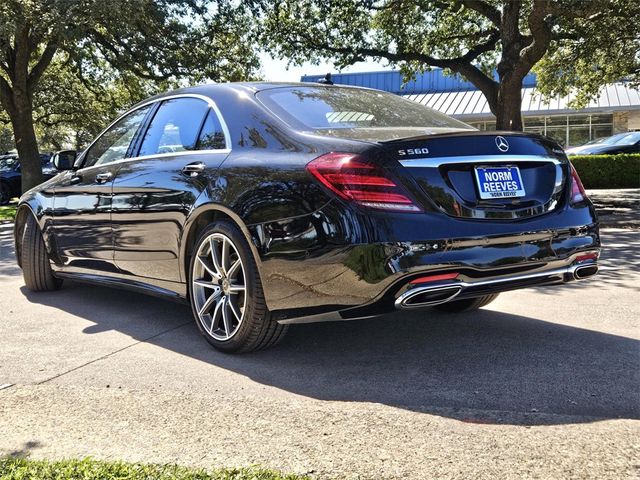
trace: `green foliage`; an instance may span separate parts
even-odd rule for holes
[[[12,123],[18,151],[23,163],[22,189],[31,188],[42,180],[36,133],[55,149],[72,131],[80,134],[72,143],[83,144],[106,124],[105,118],[112,118],[115,110],[121,110],[152,92],[198,82],[238,80],[253,76],[259,66],[255,36],[255,19],[245,3],[234,0],[1,0],[0,5],[0,107],[0,123]]]
[[[535,67],[541,79],[542,93],[549,95],[566,92],[573,87],[585,88],[578,99],[582,101],[604,84],[640,72],[640,3],[636,0],[399,0],[329,0],[318,2],[307,0],[251,0],[260,10],[265,19],[263,35],[264,43],[273,54],[297,64],[307,61],[318,62],[328,58],[339,68],[367,58],[380,59],[401,68],[407,79],[416,73],[438,66],[449,73],[459,73],[481,90],[497,120],[497,129],[523,129],[520,115],[522,79]]]
[[[16,210],[16,205],[10,205],[6,206],[0,206],[0,221],[10,220],[11,221],[15,218]]]
[[[0,44],[11,44],[19,28],[12,20],[21,15],[31,24],[32,33],[41,43],[32,54],[31,69],[47,42],[56,44],[56,52],[33,91],[33,120],[42,150],[54,150],[66,145],[80,147],[103,129],[120,111],[151,95],[168,89],[209,80],[222,81],[252,78],[259,65],[255,48],[253,19],[247,9],[227,1],[207,1],[203,2],[115,0],[80,2],[53,0],[41,0],[26,2],[11,0],[0,8]],[[0,107],[0,124],[9,124],[9,114]],[[3,69],[0,54],[0,76],[9,79],[8,72]]]
[[[101,480],[105,479],[136,480],[300,480],[307,478],[290,474],[284,474],[269,470],[249,468],[212,470],[194,469],[173,465],[163,465],[119,462],[107,462],[90,459],[77,460],[49,461],[37,461],[20,458],[5,458],[0,460],[0,478],[7,480],[25,480],[29,479],[50,480]]]
[[[579,155],[568,157],[578,173],[583,184],[587,189],[610,188],[640,188],[640,154],[620,154],[616,155]]]
[[[569,105],[575,108],[581,108],[587,105],[589,101],[597,97],[602,85],[626,79],[634,87],[640,86],[640,9],[640,2],[624,0],[607,0],[605,10],[595,11],[588,17],[562,21],[562,37],[552,42],[547,54],[535,68],[538,78],[537,88],[544,95],[567,95],[573,92],[573,98]]]
[[[4,153],[14,149],[15,147],[13,136],[11,129],[7,126],[3,124],[2,120],[1,109],[0,110],[0,155]]]
[[[78,73],[63,54],[58,54],[44,74],[34,98],[34,121],[41,151],[58,150],[69,147],[80,149],[106,127],[122,110],[155,93],[162,88],[161,83],[141,79],[128,72],[119,72],[106,64],[101,65],[100,71],[94,74],[96,78],[88,79]]]

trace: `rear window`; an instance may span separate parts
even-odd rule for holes
[[[425,128],[474,129],[468,125],[451,118],[441,113],[417,103],[389,93],[371,90],[353,88],[301,86],[270,89],[258,93],[258,97],[268,108],[289,125],[307,130],[350,129],[359,128]]]

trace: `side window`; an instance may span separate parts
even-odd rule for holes
[[[221,149],[225,149],[226,147],[225,136],[219,119],[214,110],[210,110],[208,114],[199,136],[197,147],[198,150]]]
[[[204,118],[210,106],[204,101],[194,98],[179,98],[164,101],[154,116],[145,135],[138,155],[141,156],[177,152],[195,149],[198,138],[198,134]]]
[[[131,141],[151,106],[147,106],[142,108],[138,109],[121,119],[102,135],[91,147],[85,156],[83,167],[105,164],[124,159]]]

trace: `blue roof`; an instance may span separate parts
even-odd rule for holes
[[[458,75],[446,76],[441,69],[434,69],[423,73],[417,73],[414,79],[403,85],[403,79],[399,71],[383,71],[359,73],[332,74],[332,81],[336,84],[340,84],[373,88],[397,94],[414,94],[478,90],[472,83],[464,80]],[[536,75],[531,73],[523,80],[523,87],[536,87]],[[301,82],[316,82],[324,78],[324,75],[305,75],[301,77]]]

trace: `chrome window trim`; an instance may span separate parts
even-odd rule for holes
[[[161,154],[140,156],[138,157],[131,157],[118,160],[108,163],[86,167],[77,170],[80,172],[84,172],[89,171],[94,168],[105,167],[112,165],[116,165],[133,161],[152,159],[194,155],[217,154],[229,154],[232,149],[210,149],[208,150],[203,150],[174,152],[170,152]]]
[[[535,155],[512,155],[507,154],[503,155],[486,155],[468,156],[430,157],[432,158],[422,157],[398,160],[402,165],[409,168],[423,168],[427,167],[436,168],[445,164],[476,163],[498,163],[519,162],[550,162],[556,165],[562,165],[561,161],[554,157],[541,156]]]
[[[104,129],[91,143],[84,151],[82,155],[82,161],[84,161],[84,156],[103,135],[113,126],[122,119],[132,113],[142,108],[167,100],[182,98],[195,98],[205,101],[217,116],[225,136],[225,149],[210,149],[193,151],[173,152],[162,154],[126,158],[107,163],[85,167],[79,170],[85,171],[90,168],[103,166],[121,163],[125,161],[166,156],[189,153],[193,154],[198,153],[231,153],[231,141],[228,127],[215,101],[209,97],[201,94],[188,93],[165,96],[147,101],[136,106],[125,112],[119,116]]]

